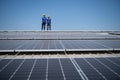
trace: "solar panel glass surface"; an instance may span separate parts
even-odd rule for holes
[[[120,40],[0,40],[0,50],[33,50],[37,49],[41,50],[45,49],[47,50],[54,49],[52,50],[57,49],[120,49]]]
[[[81,80],[85,78],[83,78],[83,74],[90,80],[119,80],[120,78],[120,65],[119,61],[120,61],[119,57],[107,57],[109,58],[104,57],[104,58],[71,58],[60,58],[46,59],[48,58],[42,59],[3,59],[0,61],[0,65],[3,65],[0,68],[0,80],[9,80],[7,79],[14,80],[33,80],[52,80],[71,80]],[[75,66],[71,59],[74,59],[78,65],[78,67]],[[77,69],[79,66],[80,74],[78,71]],[[84,72],[81,73],[81,70],[82,71]]]

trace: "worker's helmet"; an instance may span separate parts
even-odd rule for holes
[[[47,17],[50,18],[50,16]]]
[[[44,13],[43,16],[46,16]]]

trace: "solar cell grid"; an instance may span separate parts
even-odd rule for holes
[[[96,67],[96,69],[100,71],[100,73],[101,73],[107,78],[105,79],[112,80],[119,80],[120,78],[118,75],[117,75],[112,71],[110,71],[112,70],[108,68],[95,59],[87,59],[90,63]]]
[[[6,38],[11,39],[75,39],[90,38],[99,38],[97,39],[104,38],[119,38],[119,35],[113,35],[109,34],[109,30],[108,32],[106,31],[101,32],[99,31],[49,31],[51,32],[47,31],[44,32],[40,31],[5,31],[7,32],[3,31],[0,31],[0,39],[8,39]]]
[[[31,75],[30,78],[30,80],[40,80],[38,79],[45,80],[46,78],[46,64],[47,60],[45,59],[39,59],[37,60]]]
[[[120,41],[118,40],[104,40],[106,41],[100,40],[0,40],[0,48],[1,52],[3,49],[4,51],[9,50],[37,50],[35,49],[42,50],[51,50],[51,49],[55,50],[64,49],[68,50],[72,49],[71,50],[77,49],[79,50],[84,49],[88,49],[95,50],[93,49],[100,50],[100,49],[107,50],[116,50],[120,49]]]
[[[66,80],[82,80],[81,76],[80,76],[75,68],[69,59],[61,59],[61,61],[63,68],[65,74]]]
[[[120,40],[111,40],[113,41],[109,40],[99,40],[95,42],[98,43],[99,43],[112,48],[119,48],[120,42]]]
[[[120,60],[117,58],[106,58],[112,61],[118,65],[119,67],[120,65]]]
[[[96,70],[95,68],[91,67],[90,62],[88,65],[88,61],[87,63],[84,59],[74,59],[76,60],[78,64],[84,72],[88,78],[88,79],[93,80],[95,79],[100,80],[104,80],[104,77],[101,75],[99,74],[102,74],[97,71]],[[94,76],[94,77],[93,78],[93,76]]]
[[[100,58],[98,60],[105,64],[107,66],[111,68],[109,69],[112,69],[120,78],[120,66],[117,66],[110,62],[110,61]]]
[[[12,78],[11,80],[21,80],[19,79],[23,80],[27,80],[28,77],[31,70],[32,66],[34,62],[34,60],[27,59],[26,61],[25,59],[25,62],[23,64],[18,70]]]
[[[0,72],[1,70],[10,60],[8,59],[3,59],[5,60],[0,60]]]
[[[60,66],[59,61],[58,59],[51,59],[49,60],[48,69],[48,79],[51,80],[57,80],[55,79],[60,80],[64,80]]]
[[[100,49],[109,50],[109,49],[111,50],[115,50],[120,49],[120,40],[0,40],[0,48],[1,52],[3,50],[37,50],[35,49],[40,50],[51,50],[62,49],[71,50],[69,49],[73,50],[71,49],[77,50],[75,49],[79,50],[83,49],[100,50]]]
[[[21,62],[23,60],[16,60],[12,61],[9,65],[10,66],[3,66],[6,68],[3,69],[2,67],[2,70],[0,72],[0,80],[8,80],[13,73],[16,68],[17,70],[17,68]]]
[[[0,73],[0,80],[34,80],[57,80],[55,79],[60,80],[83,80],[83,74],[81,75],[80,76],[73,62],[72,63],[70,59],[70,58],[62,58],[48,59],[44,58],[46,59],[2,59],[0,62],[0,70],[3,70]],[[118,56],[113,58],[71,58],[72,59],[74,59],[81,69],[88,79],[89,80],[119,80],[120,78],[120,67],[118,65],[120,65]],[[5,67],[4,69],[2,68]],[[118,64],[116,65],[114,64]],[[47,68],[48,66],[48,70]],[[110,60],[107,60],[108,59]]]

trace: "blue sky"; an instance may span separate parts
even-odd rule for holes
[[[43,13],[44,13],[48,16],[51,16],[52,20],[52,29],[55,30],[120,30],[120,0],[0,0],[0,30],[40,30],[41,28],[41,18]]]

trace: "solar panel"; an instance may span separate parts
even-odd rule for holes
[[[120,48],[120,40],[0,40],[0,48],[1,52],[3,50],[14,50],[12,51],[17,50],[54,50],[58,49],[59,51],[59,49],[74,50],[80,50],[84,49],[88,50],[87,49],[93,50],[97,49],[95,50],[102,50],[100,49],[106,50],[104,49],[109,50],[119,50]]]
[[[0,31],[0,39],[117,39],[115,38],[120,39],[120,36],[118,35],[112,35],[108,33],[120,33],[120,31]]]
[[[109,57],[107,58],[61,58],[47,59],[49,58],[41,59],[3,59],[0,61],[0,65],[3,65],[0,68],[0,80],[40,80],[57,80],[82,80],[87,78],[89,80],[119,80],[120,78],[120,63],[117,63],[120,61],[118,57],[114,57],[114,58]],[[80,69],[77,69],[78,68]]]

